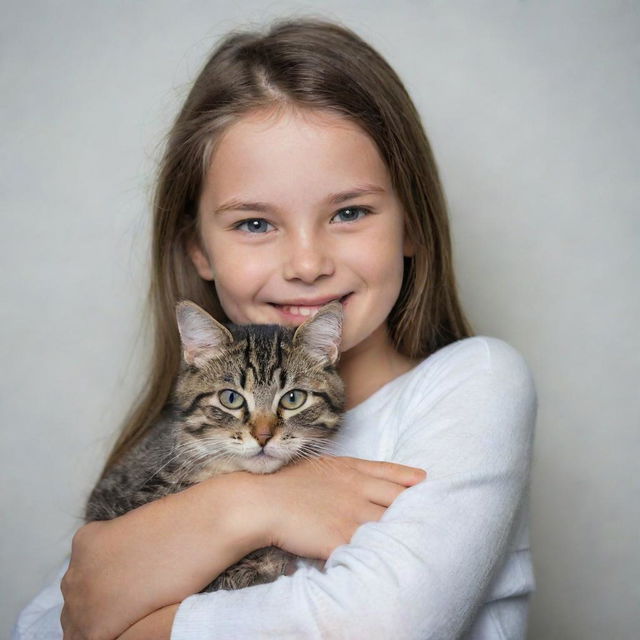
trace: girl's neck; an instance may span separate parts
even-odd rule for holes
[[[385,323],[361,343],[348,351],[342,353],[338,366],[338,370],[345,383],[346,389],[346,410],[351,409],[361,403],[387,383],[415,367],[421,361],[420,357],[413,359],[399,353],[394,347],[389,337]]]

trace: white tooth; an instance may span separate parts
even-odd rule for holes
[[[282,310],[290,314],[296,315],[307,316],[313,316],[317,314],[321,307],[317,306],[303,306],[283,305]]]

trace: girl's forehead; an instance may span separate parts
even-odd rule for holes
[[[271,109],[252,112],[245,115],[228,127],[217,142],[205,180],[204,197],[212,197],[217,201],[238,196],[263,197],[296,191],[309,197],[329,191],[340,191],[362,184],[376,185],[385,190],[390,189],[390,178],[385,164],[373,140],[354,122],[337,114],[318,110],[282,109],[275,111]]]

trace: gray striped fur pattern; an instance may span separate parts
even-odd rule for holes
[[[330,452],[331,439],[339,428],[344,410],[344,385],[336,369],[342,332],[342,305],[332,301],[296,329],[275,325],[222,325],[194,303],[185,300],[177,305],[176,313],[183,351],[183,360],[170,399],[156,424],[98,483],[88,500],[85,521],[109,520],[160,497],[177,492],[217,474],[241,470],[257,473],[272,473],[290,462]],[[266,547],[252,552],[220,575],[202,591],[236,589],[271,581],[292,569],[295,557],[275,547]]]

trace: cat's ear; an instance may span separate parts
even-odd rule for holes
[[[342,331],[343,311],[341,303],[337,301],[333,301],[320,309],[313,317],[306,321],[296,329],[293,340],[294,344],[302,346],[313,356],[321,360],[326,360],[333,365],[337,362],[340,354],[339,348],[342,340]]]
[[[186,363],[197,367],[201,366],[210,359],[220,354],[223,349],[233,342],[233,336],[227,329],[196,304],[190,301],[180,301],[176,307],[176,316],[183,349],[183,356]]]

